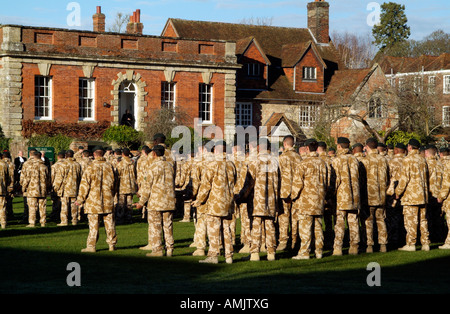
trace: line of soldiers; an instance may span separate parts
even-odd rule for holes
[[[411,140],[407,146],[397,143],[394,154],[380,153],[378,141],[370,137],[364,144],[350,145],[350,141],[343,137],[338,138],[336,155],[332,156],[325,143],[310,139],[296,152],[292,135],[284,138],[282,153],[272,152],[270,142],[263,138],[248,141],[248,150],[234,142],[231,154],[227,154],[227,143],[220,141],[202,143],[193,156],[184,160],[177,158],[166,148],[164,135],[156,134],[152,148],[145,146],[136,160],[126,148],[113,154],[100,148],[94,149],[93,155],[81,149],[76,153],[69,151],[58,154],[58,161],[50,168],[45,165],[40,152],[30,151],[30,159],[23,165],[20,177],[20,185],[29,208],[28,227],[35,227],[38,213],[41,226],[46,224],[46,197],[51,194],[54,208],[60,207],[60,226],[67,226],[70,216],[73,226],[81,219],[82,212],[87,215],[89,226],[87,245],[83,252],[96,252],[99,220],[103,218],[110,250],[115,250],[117,239],[115,227],[117,221],[130,222],[133,206],[142,211],[148,222],[148,244],[140,249],[151,251],[148,256],[173,256],[173,218],[178,197],[184,201],[184,222],[194,216],[195,230],[191,247],[195,247],[194,256],[208,256],[201,263],[216,263],[223,247],[226,263],[232,263],[236,236],[236,218],[241,220],[240,240],[243,246],[239,253],[249,253],[248,260],[259,261],[261,252],[267,252],[267,260],[275,260],[275,252],[295,247],[300,238],[300,248],[294,259],[308,259],[313,246],[316,259],[322,257],[325,239],[333,239],[333,255],[341,255],[347,227],[349,231],[349,254],[358,254],[361,242],[366,244],[366,252],[373,252],[375,223],[381,252],[387,252],[388,238],[400,244],[402,227],[406,229],[406,244],[401,250],[414,251],[417,238],[417,227],[420,226],[422,250],[429,250],[430,236],[440,241],[446,233],[442,215],[450,210],[450,175],[448,151],[442,150],[439,157],[436,146],[427,146],[421,155],[419,141]],[[0,210],[2,227],[6,225],[5,210],[12,187],[11,165],[3,160],[0,164]],[[442,248],[450,248],[450,237],[448,235]],[[139,202],[133,204],[133,195],[139,196]]]

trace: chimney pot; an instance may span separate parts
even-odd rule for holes
[[[96,32],[105,32],[105,15],[101,13],[101,6],[97,6],[96,12],[97,13],[93,15],[93,30]]]
[[[101,6],[97,6],[97,14],[101,14]]]

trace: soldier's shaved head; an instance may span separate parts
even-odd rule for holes
[[[294,145],[294,137],[290,135],[286,135],[288,136],[285,136],[283,140],[283,144],[289,147],[293,147]]]

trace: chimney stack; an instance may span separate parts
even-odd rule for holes
[[[308,14],[308,27],[314,36],[318,43],[328,44],[330,40],[329,31],[329,3],[323,0],[315,0],[315,2],[311,2],[307,4]]]
[[[127,26],[127,33],[130,34],[137,34],[142,35],[144,26],[143,25],[140,21],[141,13],[140,9],[137,9],[130,17],[130,21]]]
[[[94,32],[105,32],[105,16],[102,12],[101,14],[101,6],[97,6],[97,10],[96,14],[93,15],[93,28]]]

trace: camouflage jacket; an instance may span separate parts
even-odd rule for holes
[[[45,198],[50,191],[50,179],[47,167],[41,159],[31,158],[27,161],[26,168],[25,165],[22,169],[21,180],[22,192],[28,197],[41,198]]]
[[[137,188],[135,168],[134,162],[131,158],[124,156],[121,160],[117,165],[116,169],[118,184],[118,194],[134,194],[137,192]]]
[[[192,194],[195,200],[200,189],[203,176],[206,171],[208,163],[213,161],[212,156],[213,158],[213,153],[205,153],[207,154],[196,156],[194,159],[191,168],[191,172]],[[203,214],[207,212],[207,206],[208,205],[204,204],[197,207],[197,212]]]
[[[114,201],[116,182],[113,166],[102,157],[96,157],[92,163],[88,167],[83,174],[80,185],[77,201],[80,205],[84,205],[85,214],[108,214],[113,212],[114,208]]]
[[[7,166],[10,178],[11,184],[12,182],[12,187],[9,188],[9,193],[11,193],[13,192],[14,180],[14,176],[15,166],[13,162],[8,158],[4,158],[1,160],[7,164]]]
[[[400,177],[401,169],[402,162],[405,155],[404,153],[398,153],[400,154],[395,154],[390,160],[388,163],[389,167],[390,183],[386,194],[391,196],[395,194],[395,188],[398,183]]]
[[[348,149],[338,149],[336,156],[332,161],[332,169],[330,185],[336,196],[336,209],[341,210],[356,210],[360,209],[360,197],[359,174],[359,163],[355,156],[350,154]]]
[[[443,178],[441,188],[439,193],[438,198],[443,201],[442,210],[443,211],[449,214],[450,214],[450,197],[449,199],[450,191],[450,163],[446,163],[444,167]]]
[[[192,160],[194,159],[190,159],[186,160],[181,163],[177,162],[177,175],[175,180],[176,184],[176,186],[180,188],[182,190],[186,189],[191,183],[191,173],[194,161]]]
[[[206,169],[202,177],[200,189],[197,195],[197,200],[199,203],[207,205],[207,213],[214,216],[225,217],[232,213],[234,208],[234,186],[236,182],[236,169],[233,162],[228,160],[225,154],[221,156],[215,155],[216,159],[210,162],[206,165]]]
[[[144,171],[143,184],[140,194],[140,199],[139,203],[143,206],[147,203],[147,209],[154,211],[174,211],[176,208],[174,172],[172,164],[164,159],[166,157],[158,157],[154,159]]]
[[[395,190],[396,195],[401,198],[402,205],[423,205],[428,203],[428,168],[424,157],[420,156],[418,150],[412,150],[403,160],[401,168],[401,172],[398,185]]]
[[[278,211],[280,188],[280,183],[281,177],[278,162],[276,157],[272,155],[267,151],[258,152],[257,158],[252,158],[249,162],[245,181],[243,189],[239,192],[239,199],[246,199],[250,194],[252,197],[250,205],[253,211],[252,216],[261,216],[274,217]]]
[[[236,172],[237,176],[236,180],[235,189],[234,187],[235,194],[239,193],[239,192],[242,188],[245,181],[245,178],[247,163],[246,164],[245,154],[241,152],[237,152],[232,155],[232,159],[231,159],[234,164],[236,168]]]
[[[149,157],[143,154],[141,154],[136,163],[136,181],[139,189],[141,187],[143,183],[143,178],[142,180],[144,170],[146,166],[147,160]]]
[[[2,160],[1,162],[0,160],[0,196],[5,196],[12,192],[13,186],[13,177],[11,177],[10,170],[8,164]]]
[[[58,161],[51,166],[51,184],[53,192],[56,193],[57,197],[62,195],[62,188],[61,190],[62,182],[62,176],[60,173],[62,170],[63,165],[65,161],[65,159],[59,159]],[[58,183],[58,187],[55,187],[55,181],[57,177],[61,177],[61,179]]]
[[[367,197],[367,205],[372,206],[384,206],[386,202],[386,192],[388,188],[389,184],[389,168],[388,164],[387,159],[379,154],[377,150],[368,153],[365,158],[361,159],[362,165],[363,163],[365,169],[366,183],[366,187],[367,191],[364,193]]]
[[[279,157],[279,162],[281,178],[280,191],[280,198],[282,199],[293,198],[291,194],[292,194],[292,186],[294,177],[294,173],[299,166],[301,161],[302,161],[302,157],[297,153],[296,153],[294,148],[287,148]]]
[[[328,171],[326,163],[322,160],[316,152],[311,152],[304,158],[300,164],[296,165],[293,177],[291,198],[293,199],[292,211],[299,214],[310,215],[322,215],[324,208],[327,189],[328,175]]]
[[[81,171],[81,165],[73,158],[66,158],[62,164],[53,184],[55,190],[61,191],[61,194],[57,194],[63,197],[77,197],[82,174]]]
[[[429,177],[429,188],[430,196],[435,197],[433,198],[438,198],[439,192],[441,188],[444,167],[440,160],[435,156],[426,157],[427,167],[428,165]]]
[[[81,166],[81,170],[83,174],[86,168],[87,170],[87,168],[92,162],[92,160],[88,157],[83,157],[79,159],[79,163]]]

